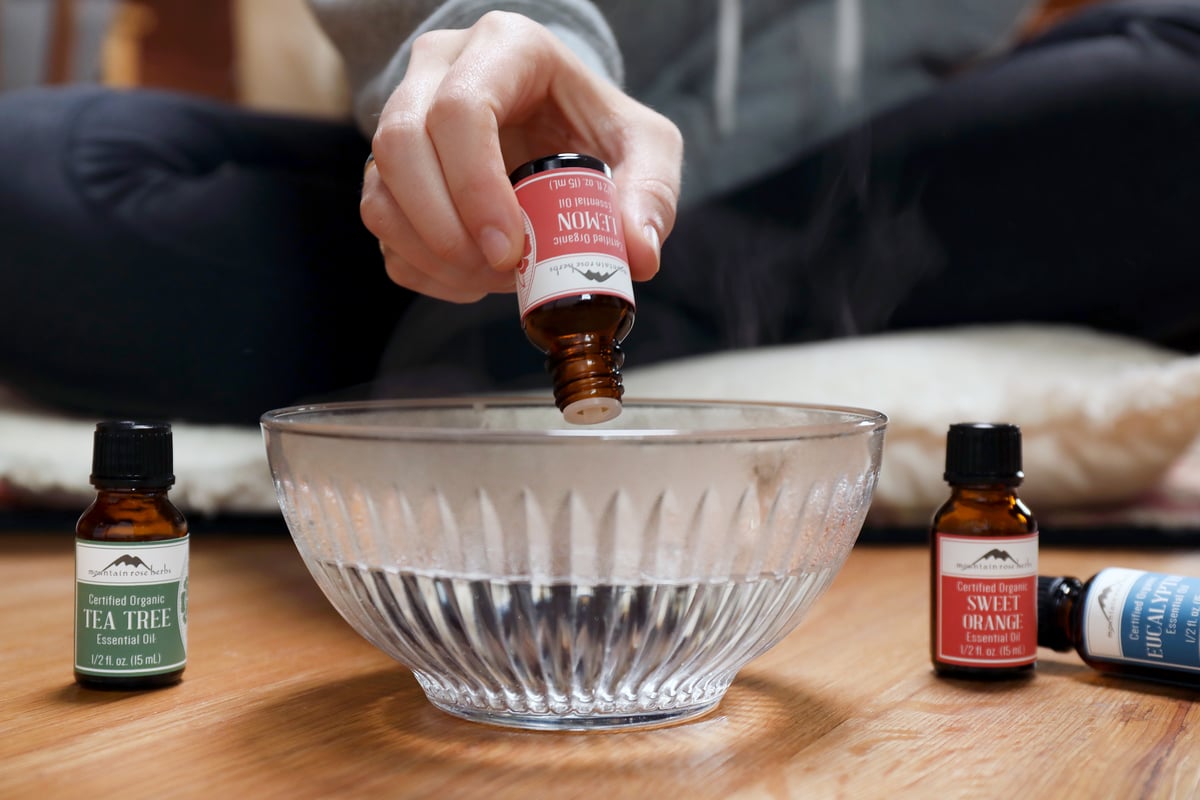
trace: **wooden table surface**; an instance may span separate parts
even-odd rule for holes
[[[717,710],[701,720],[656,730],[599,734],[526,733],[460,721],[428,705],[411,674],[358,637],[325,602],[281,527],[279,534],[193,535],[190,587],[189,664],[181,685],[152,692],[118,694],[80,689],[72,681],[73,540],[70,533],[0,533],[0,797],[349,797],[528,798],[933,797],[1200,797],[1200,709],[1195,692],[1101,677],[1072,655],[1043,650],[1036,678],[1017,684],[977,684],[936,679],[928,665],[928,562],[924,547],[859,545],[829,591],[792,636],[744,669]],[[1120,565],[1200,575],[1200,551],[1042,549],[1041,572],[1088,576],[1104,566]]]

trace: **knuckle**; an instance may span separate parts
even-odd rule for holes
[[[479,30],[494,35],[498,33],[519,34],[533,28],[541,28],[529,18],[519,13],[501,10],[490,10],[481,16],[474,27]]]
[[[417,290],[413,283],[411,273],[407,264],[395,257],[389,257],[389,254],[385,254],[384,260],[386,273],[391,281],[398,285]]]
[[[654,116],[657,120],[655,128],[657,132],[657,136],[667,145],[669,145],[674,155],[681,155],[684,148],[684,141],[682,133],[676,124],[663,115],[657,112],[653,112]]]
[[[377,198],[376,194],[369,190],[365,190],[360,199],[359,208],[361,220],[368,231],[378,238],[382,238],[384,232],[383,219],[383,205]]]
[[[684,142],[682,133],[676,124],[662,113],[642,105],[640,114],[633,118],[623,116],[614,118],[612,122],[613,126],[620,128],[620,135],[625,139],[636,137],[643,139],[652,139],[660,151],[665,153],[665,157],[678,158],[682,154]]]
[[[472,30],[487,38],[495,47],[514,50],[518,49],[528,57],[533,57],[537,53],[549,50],[558,50],[561,44],[560,39],[547,27],[520,13],[500,10],[493,10],[484,14],[475,24]]]
[[[402,104],[400,110],[391,111],[382,117],[372,139],[372,148],[377,164],[385,164],[395,155],[408,151],[411,145],[425,135],[425,119],[408,104]]]
[[[420,34],[412,41],[411,50],[411,60],[421,60],[440,53],[450,44],[450,40],[458,35],[454,32],[449,30],[433,29]]]
[[[495,205],[493,199],[496,194],[495,178],[491,175],[472,171],[464,173],[460,171],[454,175],[453,193],[460,199],[460,209],[464,219],[470,219],[485,213],[487,209]]]
[[[657,206],[658,211],[662,218],[662,222],[669,228],[673,225],[679,192],[678,184],[659,178],[646,178],[639,181],[638,186],[639,190],[650,197]]]
[[[469,124],[468,121],[490,111],[478,90],[457,80],[447,80],[439,88],[431,103],[427,113],[429,126],[433,127]]]
[[[460,238],[450,236],[438,238],[427,243],[428,250],[435,260],[444,264],[452,264],[460,262],[463,258],[464,244]]]

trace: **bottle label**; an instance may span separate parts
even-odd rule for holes
[[[1083,650],[1090,656],[1100,660],[1200,672],[1200,579],[1176,575],[1117,568],[1110,568],[1097,573],[1088,590],[1083,623]]]
[[[516,278],[519,308],[522,318],[533,308],[553,300],[585,294],[615,295],[634,304],[632,281],[620,213],[617,205],[615,183],[603,173],[588,169],[562,168],[538,173],[518,182],[514,188],[524,216],[525,230],[525,249]]]
[[[185,667],[186,660],[189,538],[147,542],[104,542],[76,539],[75,669],[88,675],[117,677],[147,676],[175,671]]]
[[[1038,534],[1002,538],[957,536],[935,532],[936,565],[935,651],[940,662],[978,668],[1022,666],[1036,661],[1037,618],[1036,613]]]

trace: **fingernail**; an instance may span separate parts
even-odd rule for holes
[[[511,249],[509,241],[503,232],[493,227],[486,227],[481,233],[479,239],[479,245],[487,262],[493,267],[502,267],[509,266]]]
[[[646,224],[642,230],[646,238],[651,244],[653,248],[655,256],[655,263],[658,267],[661,257],[661,243],[658,231],[652,224]]]

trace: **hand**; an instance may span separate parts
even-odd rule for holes
[[[523,221],[507,173],[530,159],[559,152],[581,152],[601,158],[613,168],[633,279],[646,280],[658,271],[660,245],[674,225],[682,160],[682,136],[669,120],[626,95],[605,78],[592,72],[546,28],[520,15],[491,11],[468,30],[436,30],[417,37],[405,77],[386,103],[372,143],[375,160],[364,176],[361,212],[366,227],[379,238],[390,278],[417,292],[453,302],[474,302],[489,293],[514,290],[513,271],[523,251]]]

